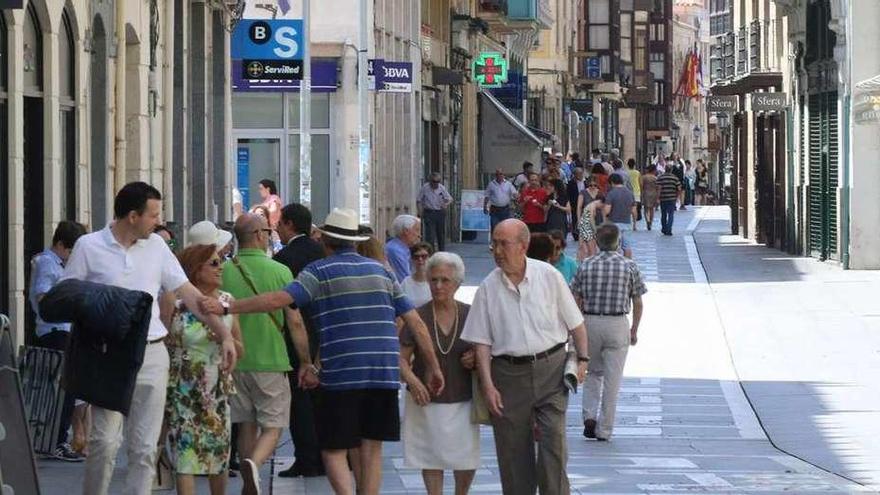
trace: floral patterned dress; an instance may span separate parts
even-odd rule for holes
[[[170,366],[165,413],[168,453],[175,470],[178,474],[209,475],[219,474],[227,471],[230,449],[230,431],[231,427],[228,396],[234,392],[231,377],[218,369],[222,359],[219,344],[212,339],[212,332],[190,312],[182,311],[175,314],[166,342],[170,352]],[[229,294],[221,291],[219,299],[228,302],[234,298]],[[227,315],[221,319],[231,328],[232,317]]]

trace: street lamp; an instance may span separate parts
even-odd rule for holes
[[[673,151],[676,151],[677,149],[676,145],[679,138],[679,132],[680,128],[677,124],[673,123],[670,129],[670,136],[672,141],[672,145]]]

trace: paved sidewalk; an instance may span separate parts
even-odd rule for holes
[[[837,327],[819,325],[836,314],[828,299],[867,309],[867,295],[825,298],[825,320],[812,313],[782,317],[783,311],[799,311],[811,304],[789,295],[802,280],[752,286],[748,280],[803,277],[784,270],[774,273],[747,256],[755,248],[775,259],[780,254],[719,235],[724,226],[724,206],[677,212],[674,237],[663,237],[657,230],[632,232],[635,256],[648,280],[645,316],[638,345],[630,349],[614,437],[607,443],[588,441],[581,436],[580,394],[571,397],[568,413],[569,471],[574,493],[852,493],[872,490],[778,450],[765,435],[762,423],[778,445],[810,447],[812,438],[829,439],[833,430],[840,434],[839,443],[823,442],[816,445],[816,463],[834,471],[836,466],[817,462],[823,455],[845,469],[851,461],[841,453],[851,447],[854,436],[832,429],[851,413],[825,410],[822,416],[792,400],[793,394],[782,396],[761,377],[783,380],[783,387],[818,379],[816,369],[832,368],[836,383],[855,383],[853,374],[876,377],[876,349],[864,326],[857,336],[848,331],[842,340]],[[424,493],[420,472],[402,467],[401,444],[386,444],[382,493]],[[483,242],[454,245],[450,248],[464,256],[468,279],[458,295],[465,300],[471,299],[478,283],[494,266],[484,238]],[[41,461],[40,472],[45,494],[66,494],[79,485],[81,466]],[[501,493],[491,428],[482,428],[482,467],[477,474],[472,493]],[[332,494],[326,479],[275,479],[273,493]],[[288,442],[279,449],[277,471],[290,465],[292,452]],[[863,362],[854,373],[846,371],[845,351]],[[812,349],[834,350],[824,360],[799,352]],[[738,380],[740,376],[761,417],[759,422]],[[839,280],[839,270],[829,268],[822,281]],[[846,391],[826,392],[822,399],[850,397]],[[263,467],[263,493],[269,493],[269,470]],[[112,493],[118,493],[123,470],[117,470]],[[239,493],[239,480],[230,481],[229,493]],[[789,306],[778,306],[780,298],[788,300]],[[198,493],[209,493],[203,482]],[[699,217],[705,218],[693,236]],[[452,485],[447,476],[447,493]]]

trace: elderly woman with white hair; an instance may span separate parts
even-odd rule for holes
[[[467,494],[480,462],[479,441],[479,425],[471,423],[472,391],[472,370],[475,364],[472,346],[460,338],[470,305],[456,301],[454,295],[464,280],[465,270],[463,260],[455,253],[439,252],[429,258],[426,269],[432,297],[430,302],[420,307],[418,313],[428,328],[434,344],[434,350],[444,376],[446,386],[440,396],[432,397],[424,383],[426,368],[422,355],[414,353],[415,341],[408,326],[401,333],[400,369],[409,392],[406,397],[403,431],[404,461],[407,467],[421,469],[428,494],[443,494],[443,474],[446,469],[454,470],[455,494]]]

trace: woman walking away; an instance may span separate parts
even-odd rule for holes
[[[221,355],[217,337],[192,313],[184,309],[175,311],[166,341],[170,355],[169,377],[165,410],[165,422],[167,426],[167,447],[177,478],[177,493],[183,495],[195,494],[195,476],[208,476],[211,495],[224,495],[226,490],[228,462],[230,453],[230,417],[228,397],[233,391],[231,375],[220,371]],[[191,283],[205,295],[227,302],[233,301],[231,294],[218,290],[222,283],[222,262],[214,245],[195,245],[184,250],[179,256],[180,262]],[[223,316],[223,322],[232,329],[238,353],[242,355],[240,331],[237,316]]]
[[[702,159],[697,159],[696,180],[696,205],[705,205],[709,185],[708,170]]]
[[[439,495],[443,493],[443,470],[454,470],[455,495],[467,495],[480,461],[479,426],[471,422],[472,394],[472,372],[475,362],[474,352],[471,345],[459,338],[467,317],[469,306],[455,300],[454,296],[465,278],[464,263],[458,255],[446,252],[438,252],[428,259],[427,270],[432,298],[430,302],[420,307],[418,313],[427,326],[435,346],[434,351],[439,361],[446,385],[441,394],[432,398],[425,384],[426,368],[422,355],[415,353],[415,339],[410,328],[406,327],[401,334],[400,368],[402,377],[407,386],[403,432],[404,462],[407,467],[421,469],[428,495]]]
[[[644,209],[645,222],[648,230],[652,230],[654,215],[656,209],[659,203],[659,190],[657,184],[657,167],[650,165],[641,178],[641,202]]]
[[[431,300],[431,295],[430,286],[427,274],[427,262],[429,258],[433,253],[433,249],[432,245],[424,242],[419,242],[410,249],[413,269],[412,274],[406,277],[402,282],[401,286],[404,292],[410,299],[414,306],[417,308],[427,303]]]
[[[277,187],[274,181],[269,179],[264,179],[259,181],[257,189],[262,202],[252,207],[250,212],[253,213],[257,206],[265,206],[268,211],[269,228],[276,229],[281,217],[281,210],[284,204],[278,195]]]
[[[595,241],[595,228],[603,223],[604,217],[604,195],[598,193],[598,186],[595,182],[591,182],[579,200],[583,205],[582,213],[579,219],[579,232],[578,251],[577,258],[579,262],[586,258],[594,255],[598,253],[598,248]]]

